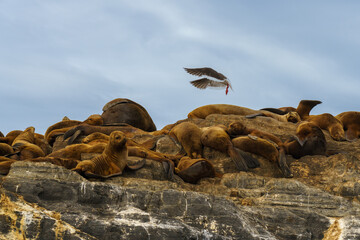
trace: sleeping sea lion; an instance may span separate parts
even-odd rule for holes
[[[233,121],[228,127],[227,131],[230,136],[234,138],[232,141],[235,146],[244,151],[253,153],[264,157],[268,159],[272,162],[276,161],[280,169],[285,177],[291,177],[293,176],[290,169],[287,164],[285,153],[285,149],[281,140],[281,139],[274,135],[266,132],[255,129],[248,128],[239,121]],[[242,138],[236,139],[240,136],[243,136],[246,135],[250,138]],[[267,140],[263,142],[261,139]]]
[[[226,127],[223,125],[216,125],[218,126],[207,127],[209,128],[204,128],[201,137],[201,141],[203,145],[228,154],[233,162],[234,162],[236,166],[239,171],[248,171],[248,166],[245,159],[235,150],[234,146],[231,141],[229,136],[226,131]]]
[[[332,115],[328,113],[324,113],[324,114],[317,115],[313,115],[309,116],[306,120],[313,123],[322,129],[325,130],[329,131],[330,135],[334,140],[338,141],[342,141],[346,140],[345,137],[345,133],[342,122],[340,121]]]
[[[60,122],[54,124],[47,129],[45,133],[45,138],[47,142],[52,146],[57,136],[64,134],[67,131],[75,126],[83,124],[96,125],[102,125],[103,121],[102,117],[98,114],[94,114],[89,116],[86,120],[82,121],[72,120],[68,120],[68,118],[62,118],[64,119]]]
[[[21,160],[23,160],[31,158],[41,157],[46,156],[44,152],[39,146],[35,144],[35,128],[33,127],[28,127],[22,132],[13,140],[12,145],[14,152],[17,156],[13,155],[16,159]]]
[[[286,153],[291,155],[297,159],[302,157],[306,155],[326,155],[326,141],[325,136],[321,129],[313,123],[304,121],[298,125],[296,129],[296,133],[295,137],[285,141],[284,146]]]
[[[193,119],[205,119],[208,115],[213,114],[234,115],[248,115],[252,114],[259,113],[259,111],[247,108],[234,105],[224,104],[209,104],[211,105],[207,105],[199,107],[195,109],[188,114],[188,118]]]
[[[64,147],[66,148],[60,149],[49,154],[48,157],[56,157],[61,158],[72,159],[81,160],[81,154],[84,153],[102,153],[104,150],[107,143],[99,143],[94,145],[86,144],[75,144]]]
[[[203,147],[201,141],[201,137],[202,133],[199,127],[193,123],[189,122],[183,122],[173,127],[169,133],[169,135],[177,141],[180,142],[181,145],[184,149],[187,155],[191,158],[202,158],[202,149]]]
[[[152,119],[144,107],[137,103],[128,99],[124,98],[118,98],[109,102],[103,107],[103,111],[102,115],[101,115],[104,121],[104,125],[110,125],[122,123],[126,123],[132,126],[149,132],[156,131],[156,127]]]
[[[0,143],[0,156],[3,156],[14,153],[14,150],[13,149],[9,144],[5,143]]]
[[[336,117],[335,115],[335,117],[342,122],[345,133],[345,136],[347,140],[351,141],[356,139],[360,137],[360,112],[354,111],[349,111],[338,114]]]
[[[211,177],[215,177],[216,175],[215,170],[211,162],[203,158],[197,159],[193,159],[189,157],[184,157],[182,158],[181,158],[176,168],[175,169],[176,174],[180,176],[185,182],[194,183],[195,183],[202,178]]]
[[[97,126],[85,124],[81,124],[81,125],[74,127],[67,131],[64,135],[64,139],[68,139],[69,137],[68,144],[73,144],[77,139],[91,134],[92,133],[99,132],[104,134],[109,135],[114,131],[121,131],[125,134],[127,138],[131,138],[136,135],[148,135],[155,136],[162,135],[168,132],[169,131],[165,131],[161,130],[159,131],[147,132],[145,131],[127,124],[124,124],[120,126]]]

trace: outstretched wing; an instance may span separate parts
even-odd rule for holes
[[[200,76],[207,75],[205,76],[213,77],[220,80],[223,80],[228,79],[223,74],[219,73],[213,69],[211,68],[205,67],[203,68],[184,68],[188,73],[193,75]]]
[[[202,78],[197,80],[191,81],[190,82],[191,84],[196,87],[200,89],[204,89],[208,87],[213,87],[217,88],[222,87],[226,87],[226,84],[222,83],[224,82],[219,82],[212,80],[211,80],[207,78]]]

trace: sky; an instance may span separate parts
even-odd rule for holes
[[[149,113],[158,129],[187,117],[188,113],[197,107],[209,104],[231,104],[256,109],[267,107],[297,106],[301,99],[320,100],[324,102],[313,109],[312,114],[330,113],[336,115],[345,111],[360,111],[360,70],[359,66],[360,58],[360,1],[309,0],[299,1],[278,0],[270,1],[250,0],[246,1],[236,0],[219,1],[211,0],[76,0],[49,1],[0,0],[0,131],[5,134],[13,130],[21,130],[34,125],[36,132],[44,134],[47,128],[65,117],[82,121],[92,114],[101,114],[103,105],[116,98],[128,98],[142,105]],[[234,90],[225,95],[225,90],[206,89],[200,91],[188,82],[198,78],[184,72],[184,68],[210,67],[223,74],[230,80]]]

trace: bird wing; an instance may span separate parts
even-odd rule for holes
[[[207,67],[203,67],[205,68],[184,68],[188,73],[193,75],[200,76],[207,75],[205,76],[213,77],[220,80],[224,80],[228,78],[227,77],[211,68]]]
[[[196,87],[200,89],[204,89],[208,87],[214,87],[218,88],[220,87],[224,87],[227,85],[222,82],[218,82],[213,80],[211,80],[207,78],[202,78],[197,80],[191,81],[190,82],[191,84]]]

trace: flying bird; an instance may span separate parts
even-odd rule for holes
[[[226,88],[225,92],[227,96],[228,92],[228,88],[232,89],[230,82],[227,78],[227,77],[211,68],[207,67],[203,67],[205,68],[184,68],[186,72],[193,75],[200,76],[208,76],[197,80],[191,81],[190,82],[192,85],[200,89],[204,89],[208,87],[221,88]],[[211,77],[216,79],[218,80],[213,80],[206,77]]]

